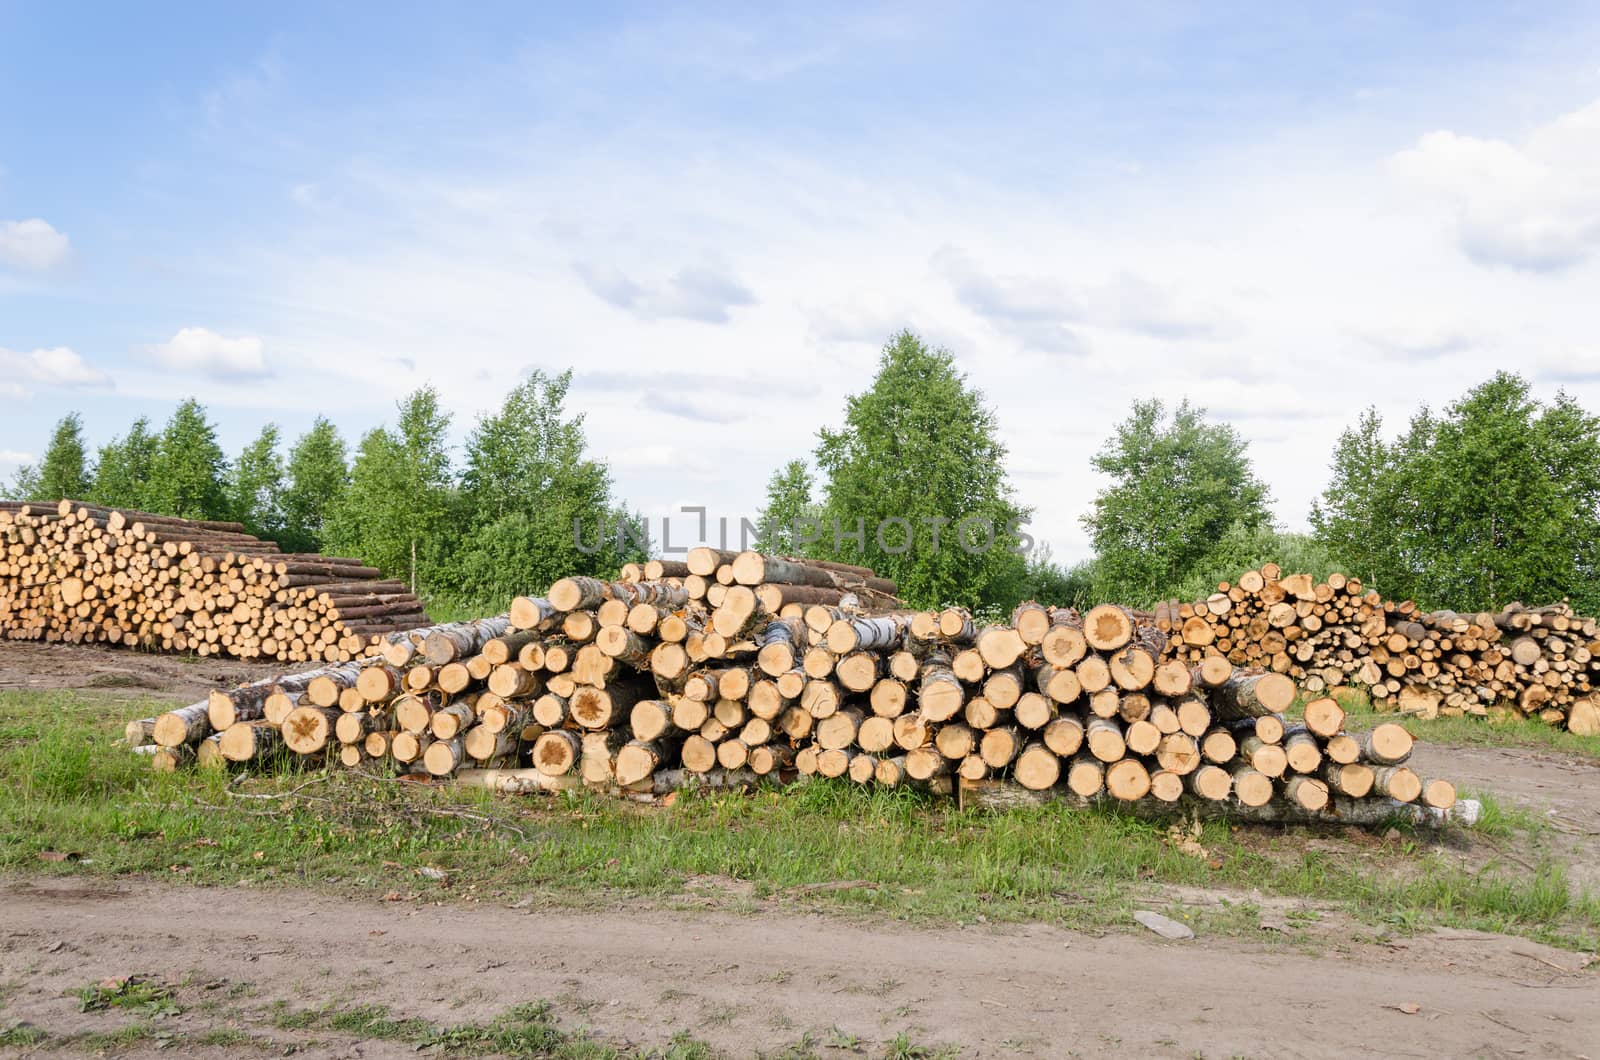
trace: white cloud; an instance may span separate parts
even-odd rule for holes
[[[1563,385],[1600,383],[1600,348],[1545,353],[1535,358],[1530,366],[1533,376],[1537,379]]]
[[[1562,270],[1579,264],[1600,248],[1600,100],[1537,129],[1520,145],[1441,130],[1423,135],[1414,148],[1396,154],[1390,162],[1396,174],[1438,195],[1453,211],[1456,238],[1463,252],[1476,263],[1534,271]]]
[[[1487,337],[1477,326],[1456,314],[1452,317],[1442,316],[1427,320],[1414,317],[1386,322],[1376,322],[1357,331],[1356,337],[1394,358],[1405,360],[1429,360],[1463,352],[1487,343]]]
[[[592,293],[609,304],[644,318],[679,318],[719,324],[729,323],[731,309],[756,304],[755,296],[728,271],[708,266],[689,266],[680,269],[656,288],[646,288],[614,266],[577,261],[573,266],[574,271]]]
[[[269,374],[264,357],[264,343],[260,338],[251,336],[228,338],[202,327],[182,328],[169,342],[146,347],[146,351],[163,367],[172,371],[187,372],[221,378],[241,378],[263,376]]]
[[[57,266],[67,259],[71,250],[69,237],[40,218],[18,221],[0,221],[0,261],[22,269],[44,270]]]
[[[112,382],[108,375],[84,361],[79,354],[67,347],[40,348],[26,353],[0,348],[0,372],[11,384],[26,383],[73,389],[109,386]]]
[[[1057,354],[1086,355],[1092,351],[1083,328],[1122,330],[1163,340],[1216,338],[1223,330],[1221,315],[1186,303],[1167,288],[1131,271],[1120,271],[1106,279],[1090,283],[1074,283],[1058,277],[1039,274],[990,275],[964,251],[947,245],[932,256],[932,268],[947,279],[963,305],[1027,347]]]
[[[32,463],[35,458],[33,454],[21,451],[8,449],[0,449],[0,465],[17,466]]]

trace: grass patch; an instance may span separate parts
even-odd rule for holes
[[[621,1050],[580,1031],[568,1031],[558,1025],[551,1006],[543,1001],[515,1006],[490,1022],[440,1027],[416,1018],[394,1018],[385,1006],[373,1005],[349,1008],[331,1007],[293,1011],[280,1009],[273,1023],[283,1030],[334,1032],[363,1040],[389,1040],[411,1045],[417,1050],[459,1056],[496,1056],[537,1060],[711,1060],[715,1055],[709,1046],[681,1032],[662,1047],[637,1050]]]
[[[193,1039],[194,1043],[200,1046],[225,1047],[254,1046],[260,1048],[271,1048],[274,1043],[256,1037],[244,1031],[230,1028],[217,1028],[197,1034]]]
[[[954,1047],[930,1047],[915,1043],[906,1033],[902,1032],[888,1043],[883,1055],[885,1060],[946,1060],[959,1056],[959,1050]]]
[[[24,1048],[36,1046],[46,1041],[49,1035],[42,1029],[19,1021],[0,1027],[0,1048]]]
[[[78,999],[80,1013],[114,1009],[125,1010],[151,1018],[162,1018],[180,1014],[182,1010],[173,999],[173,991],[164,984],[139,976],[115,979],[85,986],[73,993]]]
[[[869,917],[941,922],[1042,920],[1088,930],[1127,926],[1135,908],[1160,900],[1160,884],[1264,893],[1333,903],[1370,923],[1408,930],[1443,925],[1502,931],[1579,949],[1600,946],[1600,901],[1569,892],[1562,863],[1466,869],[1455,854],[1470,839],[1459,833],[1415,833],[1396,842],[1362,837],[1359,855],[1308,846],[1305,831],[1205,822],[1198,839],[1212,856],[1200,859],[1180,851],[1163,825],[1104,810],[1033,807],[999,813],[956,811],[948,801],[907,790],[863,790],[846,782],[816,781],[781,791],[683,794],[669,807],[641,806],[577,792],[525,800],[406,785],[338,770],[322,776],[289,770],[236,783],[224,772],[153,775],[142,760],[113,746],[130,709],[64,693],[0,693],[0,871],[150,875],[207,884],[314,885],[350,893],[434,901],[473,887],[480,898],[608,908],[635,897],[704,903],[718,880],[740,881],[735,907],[814,908]],[[1207,930],[1256,934],[1248,916],[1209,914]],[[860,880],[875,886],[804,892],[805,884]],[[1493,827],[1506,835],[1526,823],[1502,810]],[[79,862],[41,862],[46,848],[82,855]],[[267,803],[240,794],[289,796]]]

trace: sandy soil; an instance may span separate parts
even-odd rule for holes
[[[201,700],[212,688],[254,680],[297,669],[309,669],[315,664],[254,663],[225,658],[153,654],[100,646],[74,646],[0,640],[0,690],[78,689],[120,698],[160,698],[187,703]]]
[[[191,1008],[165,1025],[179,1035],[230,1025],[288,1044],[305,1039],[270,1025],[269,1003],[377,1002],[445,1024],[488,1019],[514,1003],[552,999],[565,1025],[584,1025],[611,1039],[656,1044],[685,1028],[735,1057],[794,1043],[808,1030],[823,1043],[840,1033],[860,1039],[862,1055],[881,1055],[883,1043],[904,1030],[918,1043],[960,1045],[962,1056],[1514,1056],[1571,1057],[1600,1053],[1600,979],[1573,954],[1491,935],[1449,931],[1386,946],[1356,945],[1320,954],[1216,940],[1169,943],[1132,935],[1088,936],[1042,926],[932,930],[848,923],[817,916],[748,916],[654,911],[552,912],[497,905],[413,908],[274,893],[55,878],[0,882],[0,980],[19,984],[4,1014],[57,1032],[120,1027],[127,1014],[82,1014],[64,992],[105,977],[144,973],[191,982],[188,999],[245,982],[250,996]],[[310,1055],[382,1057],[410,1055],[410,1047],[340,1040],[324,1031]]]

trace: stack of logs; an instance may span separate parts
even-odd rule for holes
[[[1162,602],[1150,617],[1157,629],[1169,634],[1169,654],[1190,664],[1219,653],[1238,666],[1260,667],[1288,675],[1313,692],[1348,684],[1365,687],[1375,701],[1418,716],[1515,713],[1590,736],[1600,732],[1600,620],[1576,615],[1566,603],[1536,608],[1513,604],[1498,612],[1421,611],[1414,603],[1386,601],[1356,578],[1334,573],[1321,582],[1305,574],[1284,574],[1271,563],[1219,585],[1218,593],[1196,603]]]
[[[155,745],[156,765],[167,769],[196,756],[209,763],[252,762],[272,754],[334,756],[345,766],[463,779],[509,792],[582,786],[656,792],[696,775],[704,782],[813,774],[887,786],[921,784],[1002,800],[1028,791],[1162,807],[1185,805],[1269,819],[1378,820],[1407,803],[1447,810],[1456,799],[1450,782],[1420,777],[1405,765],[1413,738],[1393,722],[1358,735],[1344,732],[1344,712],[1333,698],[1314,699],[1293,722],[1284,715],[1298,694],[1294,682],[1278,672],[1246,672],[1214,653],[1193,664],[1164,656],[1168,637],[1120,606],[1099,606],[1086,614],[1025,603],[1008,622],[979,629],[966,611],[910,612],[892,607],[893,585],[859,568],[699,549],[681,566],[654,560],[614,584],[586,577],[562,578],[541,598],[518,597],[508,615],[390,635],[372,659],[213,694],[207,702],[129,724],[129,742]]]
[[[379,571],[356,560],[309,554],[281,554],[274,543],[251,536],[237,523],[189,520],[98,507],[66,500],[50,505],[0,503],[0,638],[75,643],[103,643],[128,647],[286,661],[345,661],[367,655],[372,637],[429,623],[422,604],[401,582],[383,580]]]

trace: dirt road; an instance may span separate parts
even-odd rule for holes
[[[917,1043],[957,1045],[962,1056],[1539,1056],[1600,1055],[1600,976],[1575,969],[1582,958],[1520,940],[1462,932],[1319,954],[1215,940],[1169,943],[1131,934],[1093,937],[1042,926],[932,930],[850,923],[822,917],[744,916],[623,909],[610,912],[537,912],[510,904],[413,907],[280,893],[43,878],[0,882],[0,978],[15,990],[3,1015],[60,1033],[120,1025],[126,1015],[82,1014],[64,992],[105,977],[147,973],[198,984],[247,983],[168,1022],[174,1034],[234,1026],[291,1045],[297,1036],[272,1027],[269,1004],[376,1003],[445,1024],[485,1020],[516,1003],[549,998],[567,1025],[586,1025],[611,1040],[658,1044],[683,1028],[737,1058],[793,1044],[810,1030],[819,1056],[852,1055],[825,1043],[859,1039],[859,1055],[881,1055],[884,1043],[903,1030]],[[323,1032],[311,1055],[413,1056],[410,1045],[346,1040]]]

